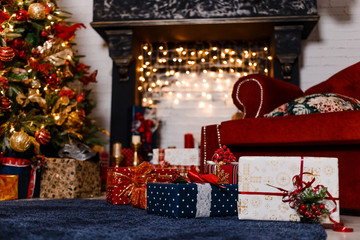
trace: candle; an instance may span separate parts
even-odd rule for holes
[[[122,148],[122,144],[118,142],[117,142],[113,144],[113,154],[112,154],[114,158],[119,158],[121,156]]]
[[[134,144],[135,145],[140,143],[140,136],[138,135],[133,135],[132,138],[132,144]]]
[[[186,133],[184,137],[184,147],[187,148],[194,148],[194,138],[192,134],[190,133]]]

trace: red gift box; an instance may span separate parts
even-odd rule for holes
[[[155,169],[155,166],[147,162],[144,162],[137,167],[109,167],[108,170],[107,185],[107,189],[106,196],[107,202],[118,205],[126,204],[130,204],[136,207],[146,209],[146,182],[159,182],[163,183],[170,182],[171,176],[175,173],[176,169],[162,168]]]
[[[210,161],[208,161],[205,169],[207,173],[216,175],[219,178],[218,181],[219,184],[238,184],[238,163],[234,164],[219,165],[217,164],[209,164]]]

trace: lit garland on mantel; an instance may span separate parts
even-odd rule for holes
[[[233,42],[224,44],[216,43],[186,43],[182,44],[160,43],[144,43],[141,47],[141,54],[137,57],[138,61],[137,68],[138,73],[137,90],[142,94],[142,106],[152,106],[165,97],[171,98],[174,104],[179,104],[181,100],[192,98],[194,94],[200,94],[204,99],[211,100],[215,95],[220,96],[225,102],[229,97],[229,89],[231,90],[234,83],[238,78],[254,73],[268,74],[272,59],[267,43],[249,43]],[[212,107],[211,105],[205,106],[203,102],[199,102],[199,107]]]

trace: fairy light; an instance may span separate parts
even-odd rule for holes
[[[138,62],[137,67],[139,74],[137,91],[147,97],[146,105],[156,104],[161,98],[175,94],[176,101],[172,100],[176,104],[180,103],[179,99],[183,96],[187,98],[195,99],[200,96],[196,94],[190,94],[191,91],[200,92],[203,99],[202,103],[199,103],[199,107],[213,107],[206,102],[212,100],[215,92],[226,98],[231,84],[235,82],[240,76],[246,76],[251,73],[259,73],[268,74],[269,70],[267,67],[272,59],[268,46],[248,45],[252,47],[240,47],[234,43],[234,48],[229,45],[223,46],[217,43],[204,44],[202,47],[198,45],[192,46],[185,45],[174,47],[167,47],[173,45],[165,43],[158,44],[144,43],[140,49],[140,53],[137,57]],[[62,43],[63,48],[66,43]],[[260,65],[265,67],[257,67]]]
[[[153,104],[153,100],[151,99],[150,98],[148,102],[150,105]]]

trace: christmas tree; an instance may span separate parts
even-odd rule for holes
[[[0,37],[1,41],[0,56],[0,144],[4,153],[11,151],[24,152],[34,148],[36,154],[48,148],[55,152],[62,148],[66,143],[81,142],[91,147],[102,143],[98,135],[99,129],[89,117],[90,112],[95,106],[90,97],[89,83],[96,82],[96,71],[89,73],[89,67],[81,62],[79,57],[73,49],[75,30],[86,27],[80,23],[71,24],[65,21],[69,15],[58,8],[55,0],[2,0],[0,8]]]

